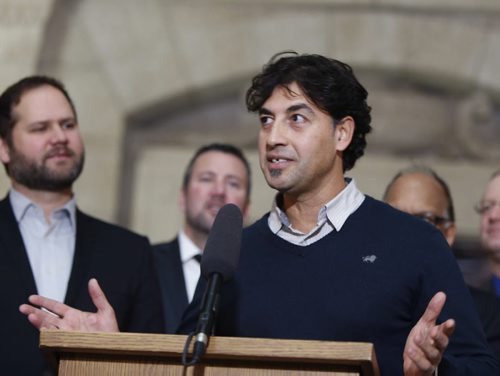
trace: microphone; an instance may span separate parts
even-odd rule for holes
[[[201,261],[201,273],[208,282],[201,305],[201,309],[195,333],[195,339],[191,364],[198,362],[205,353],[208,343],[209,337],[212,333],[217,314],[220,297],[220,290],[222,283],[225,283],[232,279],[238,264],[241,244],[242,226],[242,215],[240,210],[235,204],[226,204],[218,212],[211,230],[208,237]]]

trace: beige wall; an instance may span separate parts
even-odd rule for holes
[[[179,178],[191,152],[210,137],[236,142],[245,147],[254,165],[254,186],[252,218],[257,218],[269,207],[272,194],[261,178],[254,147],[257,122],[244,112],[243,95],[248,80],[275,52],[287,49],[325,54],[350,63],[365,81],[374,110],[374,129],[366,155],[352,172],[365,192],[379,198],[386,183],[397,169],[414,160],[423,161],[436,168],[449,182],[456,201],[459,229],[462,235],[471,236],[477,233],[477,218],[471,209],[491,171],[500,166],[500,124],[498,114],[500,95],[500,3],[496,1],[302,1],[255,1],[55,0],[3,0],[0,4],[0,82],[2,88],[24,75],[39,72],[55,75],[65,82],[77,105],[87,150],[86,168],[76,187],[80,207],[97,216],[116,222],[120,207],[130,205],[130,226],[158,241],[174,235],[180,222],[177,200]],[[165,116],[162,143],[144,142],[138,137],[128,141],[141,146],[132,163],[124,163],[124,144],[131,116],[166,106],[173,108]],[[222,91],[228,85],[237,93],[230,105],[215,108],[214,112],[226,112],[234,119],[220,127],[208,118],[198,118],[189,134],[175,139],[184,130],[173,127],[169,117],[177,107],[184,113],[210,102],[211,93]],[[0,189],[3,193],[9,185],[4,175],[0,180]],[[122,179],[131,169],[135,170],[132,181]],[[122,195],[131,186],[131,196]]]

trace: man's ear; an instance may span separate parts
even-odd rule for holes
[[[5,139],[1,138],[0,139],[0,161],[3,163],[9,163],[10,161],[10,149]]]
[[[354,119],[350,116],[346,116],[340,121],[335,125],[334,137],[336,138],[337,143],[336,150],[340,151],[344,151],[351,143],[355,128],[355,124]]]
[[[454,244],[456,236],[456,227],[454,223],[450,223],[444,228],[443,233],[450,247]]]
[[[180,193],[178,199],[178,204],[180,209],[182,213],[185,213],[186,205],[185,189],[181,188]]]

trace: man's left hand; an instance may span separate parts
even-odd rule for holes
[[[441,361],[443,354],[448,345],[450,336],[453,334],[455,327],[455,321],[450,319],[438,325],[436,321],[444,306],[446,299],[446,295],[442,292],[438,292],[430,301],[424,313],[418,322],[412,329],[407,339],[403,355],[404,376],[422,376],[433,375],[438,366]]]

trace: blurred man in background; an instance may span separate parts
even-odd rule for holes
[[[250,166],[242,151],[233,145],[216,143],[203,146],[197,150],[189,162],[184,174],[180,196],[179,204],[184,216],[184,223],[176,238],[167,243],[158,244],[154,246],[155,265],[159,276],[163,300],[163,308],[165,317],[166,333],[175,333],[182,317],[183,312],[192,299],[200,274],[200,259],[216,215],[219,209],[226,204],[231,203],[239,207],[244,217],[248,214],[250,199],[251,177]]]
[[[444,235],[450,247],[454,244],[457,232],[455,222],[455,217],[453,201],[448,185],[435,171],[423,166],[415,166],[398,172],[389,184],[384,195],[384,200],[396,208],[423,219],[438,228]],[[500,355],[500,300],[490,293],[468,286],[478,309],[479,314],[488,341],[498,358]]]
[[[480,230],[481,244],[489,259],[490,277],[483,283],[481,287],[496,294],[500,298],[500,170],[493,173],[480,202],[475,208],[480,215]]]

